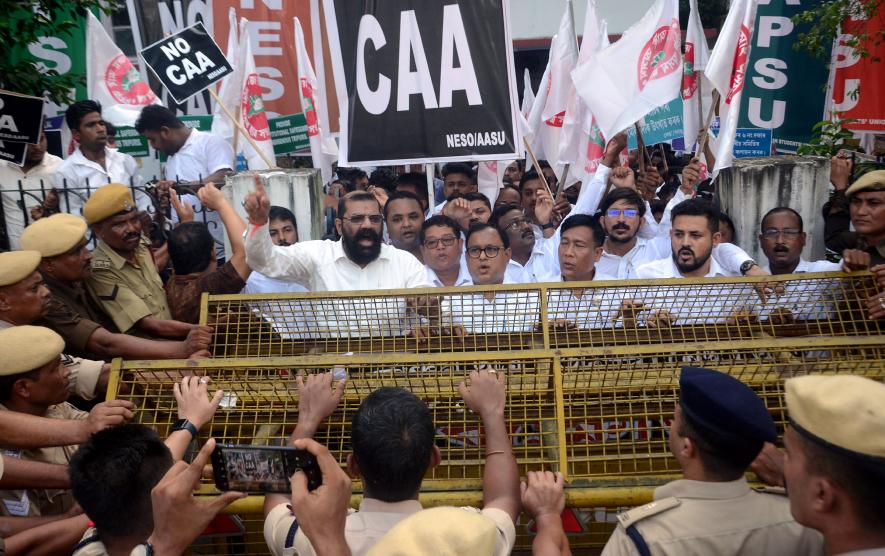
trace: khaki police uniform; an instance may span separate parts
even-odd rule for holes
[[[345,524],[345,538],[353,556],[364,556],[389,531],[399,523],[423,510],[419,501],[411,500],[390,503],[370,498],[363,498],[358,511],[350,510]],[[298,526],[297,522],[287,504],[280,504],[271,510],[265,519],[264,528],[265,541],[274,556],[312,556],[316,554],[307,538]],[[515,543],[515,527],[508,514],[501,510],[490,508],[481,511],[474,508],[459,508],[458,511],[478,512],[492,520],[497,529],[494,555],[509,555]]]
[[[47,328],[31,326],[18,326],[0,330],[0,353],[4,353],[4,361],[0,368],[0,375],[13,378],[44,367],[59,360],[64,344],[63,339],[56,333]],[[60,514],[69,510],[75,503],[69,490],[53,489],[32,489],[28,490],[0,490],[0,515],[21,517]],[[74,445],[26,450],[6,448],[0,448],[4,457],[15,457],[31,461],[67,465],[71,456],[78,446]],[[89,415],[66,403],[61,403],[47,408],[40,416],[55,419],[85,419]],[[10,410],[4,405],[0,405],[0,411]]]
[[[790,512],[788,497],[782,494],[755,491],[749,488],[745,478],[735,481],[717,482],[677,480],[656,489],[653,502],[618,515],[619,524],[602,552],[602,556],[643,555],[633,538],[638,534],[648,548],[647,554],[680,556],[697,555],[737,555],[812,556],[825,553],[821,535],[796,523]]]
[[[149,249],[147,240],[144,238],[134,254],[135,262],[130,262],[100,240],[93,253],[92,274],[86,281],[87,287],[100,308],[109,315],[120,332],[129,332],[138,321],[147,316],[152,316],[166,320],[172,319],[162,282]]]

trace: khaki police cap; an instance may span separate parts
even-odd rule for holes
[[[91,225],[102,221],[116,214],[129,211],[135,208],[135,205],[131,191],[127,186],[117,183],[111,183],[100,188],[93,193],[86,202],[83,208],[83,214],[88,224]]]
[[[44,258],[51,257],[65,253],[73,248],[83,240],[88,228],[86,223],[81,217],[66,213],[59,213],[49,217],[40,219],[25,228],[20,239],[22,248],[32,250],[39,251]]]
[[[848,187],[845,194],[850,197],[856,193],[863,191],[872,191],[885,190],[885,170],[876,170],[865,174]]]
[[[9,376],[28,372],[41,368],[54,360],[58,360],[64,348],[65,344],[61,336],[49,328],[34,326],[16,326],[0,330],[0,353],[4,354],[0,366],[0,376]]]
[[[0,287],[12,285],[18,283],[31,275],[37,268],[41,260],[41,254],[37,251],[29,250],[0,253]]]
[[[881,459],[885,464],[885,383],[854,375],[810,375],[787,380],[785,384],[785,400],[791,423],[801,434],[818,443],[841,452],[846,452]]]
[[[440,507],[420,511],[401,521],[391,529],[368,551],[368,556],[459,556],[467,554],[490,555],[494,553],[498,532],[495,522],[490,518],[474,511],[450,507]]]

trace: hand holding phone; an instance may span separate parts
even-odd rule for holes
[[[216,487],[221,491],[233,490],[251,493],[291,493],[290,478],[297,470],[301,470],[306,476],[308,483],[308,490],[314,490],[322,484],[322,474],[315,456],[306,450],[286,447],[217,444],[212,454],[212,464]]]

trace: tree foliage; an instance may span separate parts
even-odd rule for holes
[[[68,74],[62,75],[54,69],[47,68],[28,55],[28,46],[43,37],[52,36],[64,36],[77,27],[78,17],[85,17],[87,9],[98,9],[108,14],[117,6],[117,0],[0,0],[0,42],[7,50],[5,55],[0,57],[0,88],[37,96],[45,96],[50,100],[59,104],[71,103],[71,89],[84,80],[84,76]]]
[[[850,18],[857,20],[871,20],[885,11],[885,0],[822,0],[820,3],[794,16],[793,21],[797,24],[807,24],[811,27],[805,32],[799,33],[794,48],[805,51],[814,56],[829,62],[833,43],[844,21]],[[885,30],[880,29],[872,32],[853,33],[851,38],[846,41],[846,45],[852,48],[863,58],[870,57],[869,45],[879,45],[885,38]],[[878,59],[872,58],[878,63]]]

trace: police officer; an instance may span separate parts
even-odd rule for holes
[[[787,454],[784,465],[784,472],[793,516],[800,523],[823,533],[828,554],[885,555],[885,514],[881,507],[885,491],[885,383],[853,375],[815,375],[787,380],[785,398],[791,424],[783,435]]]
[[[669,432],[670,449],[682,468],[683,478],[655,489],[653,502],[618,515],[619,524],[603,550],[603,556],[629,555],[742,554],[812,555],[824,553],[820,535],[797,524],[791,517],[788,498],[780,494],[757,492],[749,488],[744,473],[766,442],[774,442],[777,437],[774,423],[762,400],[748,387],[729,375],[704,368],[684,367],[680,377],[680,396]]]
[[[42,316],[40,323],[53,329],[65,339],[67,353],[99,359],[110,359],[116,357],[143,359],[188,358],[197,355],[205,355],[211,336],[211,329],[207,327],[193,328],[184,341],[162,341],[145,339],[130,335],[111,332],[115,327],[113,322],[95,303],[83,284],[84,280],[91,274],[92,253],[87,248],[87,224],[81,217],[65,213],[60,213],[36,221],[24,230],[21,240],[25,248],[38,252],[42,259],[38,261],[40,273],[51,296],[47,308],[36,309]],[[30,301],[19,296],[15,303],[30,303],[33,308],[41,308],[44,299]],[[30,320],[18,324],[31,324]]]
[[[161,279],[158,273],[147,241],[142,235],[142,225],[130,189],[123,184],[109,184],[100,188],[84,204],[83,215],[100,241],[93,253],[92,274],[86,281],[86,285],[98,304],[111,318],[120,332],[133,333],[162,338],[184,338],[195,325],[172,320]]]

